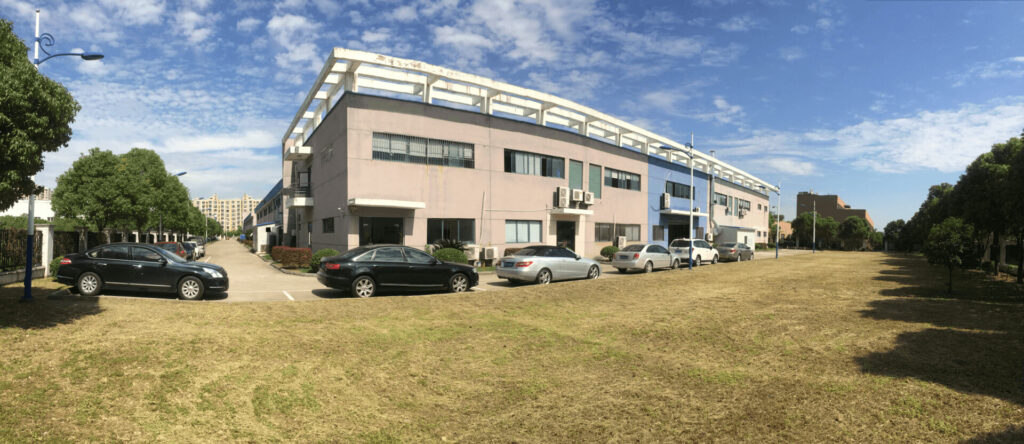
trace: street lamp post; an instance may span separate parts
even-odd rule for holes
[[[782,218],[781,211],[781,200],[782,202],[781,193],[781,182],[778,187],[779,190],[778,195],[779,200],[777,210],[776,233],[776,260],[779,256],[779,245],[781,236],[780,235],[781,229],[780,225]]]
[[[693,224],[693,214],[695,198],[694,183],[694,153],[693,134],[691,131],[691,139],[690,143],[683,145],[689,149],[685,151],[674,147],[669,147],[674,151],[679,152],[687,156],[690,170],[690,196],[689,215],[689,237],[690,241],[688,257],[688,267],[692,272],[693,266],[693,239],[695,231]]]
[[[103,54],[88,52],[72,52],[51,54],[45,48],[41,48],[40,45],[52,47],[56,41],[50,33],[40,33],[40,9],[35,9],[35,36],[33,56],[33,63],[37,71],[40,64],[52,58],[60,56],[77,56],[87,61],[103,59]],[[21,299],[22,302],[32,301],[31,287],[34,247],[34,215],[35,193],[29,193],[26,245],[26,265],[24,283],[24,294]],[[41,49],[47,57],[40,59],[38,54]]]

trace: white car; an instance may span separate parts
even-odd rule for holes
[[[694,266],[699,266],[706,262],[714,264],[718,262],[719,258],[718,251],[707,242],[701,239],[693,239],[693,253],[692,258]],[[683,257],[690,257],[689,253],[690,239],[686,238],[672,240],[668,249],[675,255],[679,255]]]

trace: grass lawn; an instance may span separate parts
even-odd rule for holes
[[[1024,440],[1024,289],[1012,282],[990,280],[977,273],[957,274],[956,291],[971,300],[944,299],[944,273],[917,258],[870,253],[825,253],[703,267],[697,269],[457,295],[409,296],[274,303],[183,302],[154,298],[46,299],[42,282],[34,304],[19,304],[20,286],[0,287],[0,442],[37,440],[58,441],[353,441],[357,442],[488,441],[547,442],[639,441],[927,442]]]

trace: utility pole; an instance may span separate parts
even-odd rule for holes
[[[693,267],[693,238],[695,233],[695,229],[693,225],[693,211],[695,207],[694,203],[694,175],[693,171],[694,163],[694,136],[692,131],[691,134],[691,141],[689,147],[690,151],[689,156],[690,178],[690,203],[689,220],[690,236],[689,259],[689,270],[692,271]]]
[[[782,199],[781,192],[781,184],[780,182],[778,187],[779,191],[778,196],[779,200],[777,210],[776,236],[776,260],[779,256],[779,251],[780,233],[781,229],[780,224],[782,219],[781,210],[781,203]]]
[[[816,199],[812,203],[812,221],[813,219],[812,226],[812,254],[814,254],[816,249]]]

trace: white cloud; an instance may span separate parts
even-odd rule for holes
[[[262,20],[257,19],[253,17],[247,17],[238,21],[236,27],[237,30],[243,32],[250,32],[254,30],[262,24]]]
[[[389,15],[390,19],[395,21],[402,22],[410,22],[417,19],[418,15],[416,7],[413,5],[404,5],[399,7],[392,11]]]
[[[165,10],[165,5],[163,1],[159,0],[101,0],[100,3],[114,12],[114,16],[118,21],[122,21],[129,25],[138,25],[155,24],[160,23],[163,14]]]
[[[1024,56],[1015,56],[992,62],[977,64],[968,69],[966,73],[955,76],[956,81],[953,85],[957,87],[965,85],[968,80],[972,78],[987,79],[1017,79],[1024,78]]]
[[[811,28],[805,25],[796,25],[791,28],[790,31],[797,34],[805,34],[809,32]]]
[[[798,60],[806,56],[805,55],[802,49],[794,46],[795,47],[785,47],[779,49],[779,57],[784,60],[790,62]]]
[[[825,31],[830,30],[835,26],[835,22],[830,18],[820,18],[814,23],[817,28]]]
[[[572,70],[565,74],[549,75],[538,72],[529,72],[527,84],[543,92],[582,102],[587,102],[594,97],[594,93],[604,81],[604,75],[593,71],[584,71]]]
[[[750,30],[756,25],[757,21],[749,15],[745,15],[741,16],[736,16],[729,19],[718,24],[718,27],[723,30],[729,32],[741,32]]]
[[[376,28],[378,29],[366,30],[363,32],[362,37],[363,42],[371,44],[383,42],[389,39],[391,35],[391,32],[389,28]]]
[[[191,10],[180,10],[175,16],[175,26],[178,31],[185,35],[188,43],[194,46],[198,46],[213,34],[214,30],[213,26],[219,17],[215,14],[201,14]]]
[[[279,67],[292,69],[297,68],[318,71],[326,59],[326,55],[321,53],[318,46],[312,41],[320,28],[320,24],[312,21],[305,17],[292,14],[287,14],[273,17],[267,22],[267,29],[272,39],[285,50],[277,54],[274,59]]]
[[[738,60],[745,50],[743,46],[735,43],[731,43],[725,47],[713,47],[705,48],[701,54],[701,64],[705,66],[726,66]]]
[[[759,165],[761,169],[797,176],[819,176],[822,174],[817,171],[816,165],[812,162],[788,157],[764,157],[755,159],[748,159],[747,162]]]
[[[433,27],[434,44],[438,46],[450,46],[458,53],[470,60],[478,60],[482,58],[483,51],[494,47],[494,42],[484,36],[450,26]]]

